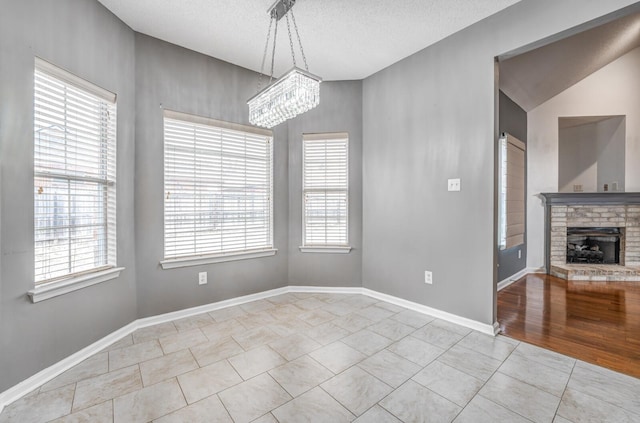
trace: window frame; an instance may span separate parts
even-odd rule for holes
[[[526,232],[526,227],[525,223],[526,215],[526,144],[512,135],[505,132],[499,137],[498,173],[498,249],[502,251],[524,245]],[[509,152],[509,148],[522,154],[522,173],[515,176],[512,172],[516,166],[515,159]],[[514,181],[510,181],[509,175],[521,179],[521,187],[517,187],[513,188]],[[514,231],[509,232],[509,229],[516,226],[521,226],[521,230]],[[508,218],[512,214],[516,214],[515,220],[521,219],[522,223],[514,222],[514,217]],[[520,206],[520,211],[513,211],[514,203],[516,207]],[[515,198],[513,197],[519,190],[522,193]]]
[[[33,150],[33,183],[34,191],[32,215],[33,226],[34,264],[34,288],[26,293],[34,303],[48,299],[118,277],[124,268],[117,266],[117,215],[116,192],[117,170],[117,95],[52,64],[37,57],[34,61]],[[84,212],[101,218],[105,240],[93,242],[103,251],[105,263],[95,267],[37,280],[36,265],[45,263],[45,259],[38,261],[36,231],[36,211],[38,190],[36,186],[39,181],[67,181],[68,184],[75,183],[95,184],[98,191],[103,193],[99,209],[102,211]],[[46,109],[39,109],[36,99],[40,94],[45,101],[51,94],[52,87],[46,87],[38,91],[35,86],[38,80],[50,79],[55,83],[76,92],[80,95],[90,97],[101,104],[98,119],[102,120],[107,112],[106,134],[99,134],[99,140],[95,146],[93,139],[88,139],[88,145],[101,150],[99,158],[105,162],[104,177],[82,175],[78,171],[66,166],[59,171],[53,167],[46,168],[47,161],[42,169],[38,167],[36,150],[40,147],[36,135],[37,115],[46,116]],[[74,107],[66,99],[63,104],[53,110],[66,114],[67,108]],[[67,265],[70,270],[74,259],[70,249]],[[69,133],[68,126],[55,124],[65,132]],[[69,224],[69,231],[77,226]],[[55,119],[44,117],[45,121]],[[69,200],[76,197],[69,194]],[[47,148],[43,143],[42,148]]]
[[[350,252],[352,248],[349,243],[350,221],[349,216],[350,210],[349,179],[350,175],[349,168],[349,134],[345,132],[336,132],[334,133],[311,133],[303,134],[302,139],[302,208],[301,212],[302,220],[302,244],[298,249],[304,253],[317,253],[346,254]],[[307,193],[312,191],[323,191],[344,192],[346,205],[344,226],[345,226],[345,243],[307,243]],[[305,179],[307,161],[306,159],[307,143],[315,141],[334,142],[344,142],[346,150],[345,153],[345,180],[346,184],[343,189],[333,188],[306,188]]]
[[[273,177],[274,162],[273,157],[273,131],[251,126],[223,121],[166,109],[163,112],[163,226],[163,257],[160,261],[161,269],[171,269],[183,267],[217,263],[239,260],[272,256],[277,253],[274,243],[274,227],[273,206],[274,202]],[[269,170],[268,175],[268,210],[269,215],[268,224],[269,240],[268,245],[253,249],[212,252],[196,252],[190,255],[167,257],[167,225],[166,221],[167,207],[166,197],[167,193],[167,175],[165,167],[167,158],[165,128],[167,119],[180,122],[189,125],[202,125],[218,129],[268,137]]]

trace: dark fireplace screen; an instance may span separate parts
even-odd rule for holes
[[[576,227],[567,227],[567,263],[611,264],[620,264],[620,244],[622,233],[620,228]]]

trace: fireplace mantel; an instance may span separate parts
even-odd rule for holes
[[[544,198],[546,206],[567,205],[617,205],[640,204],[640,192],[595,192],[591,193],[583,192],[581,193],[543,193],[539,194]]]

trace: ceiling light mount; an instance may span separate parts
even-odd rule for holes
[[[252,124],[270,128],[309,110],[319,105],[319,85],[322,79],[308,71],[308,67],[295,18],[292,8],[297,0],[279,0],[267,11],[271,17],[258,82],[258,94],[248,100],[249,110],[249,120]],[[278,80],[273,83],[273,74],[277,37],[278,23],[284,17],[286,21],[289,41],[293,63],[293,68],[287,72]],[[262,78],[271,36],[271,30],[275,22],[271,60],[271,69],[269,77],[269,84],[264,90],[260,90]],[[305,71],[297,67],[294,42],[291,30],[291,22],[295,31],[297,43],[303,60]]]

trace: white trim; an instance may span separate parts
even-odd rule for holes
[[[307,286],[289,286],[288,292],[293,293],[316,293],[339,294],[363,294],[361,287],[329,287]]]
[[[54,378],[78,364],[134,331],[136,327],[135,321],[111,333],[90,345],[48,367],[5,391],[0,393],[0,413],[7,406],[32,391],[48,382]]]
[[[523,269],[515,274],[497,283],[497,291],[500,291],[505,288],[517,281],[527,274],[533,274],[546,273],[546,270],[543,268],[532,268],[528,267]]]
[[[85,274],[60,281],[42,284],[27,292],[27,294],[31,299],[32,303],[36,303],[42,301],[81,289],[119,277],[121,271],[125,269],[124,267],[118,267],[116,268],[111,268],[102,271]]]
[[[351,246],[300,246],[299,248],[302,253],[321,253],[342,254],[348,254],[352,248]]]
[[[84,90],[109,102],[115,104],[118,96],[114,93],[88,81],[72,73],[36,56],[35,58],[35,68],[47,74],[63,81],[77,88]]]
[[[287,293],[325,293],[348,294],[361,294],[384,301],[409,309],[495,336],[499,327],[497,322],[492,325],[485,324],[469,319],[396,297],[360,287],[328,287],[306,286],[287,286],[266,291],[159,315],[138,319],[106,336],[90,345],[50,366],[5,391],[0,393],[0,412],[9,404],[29,393],[98,352],[138,329],[195,315]]]
[[[495,336],[494,325],[487,324],[433,308],[424,305],[386,294],[364,288],[363,287],[362,294],[406,308],[420,313],[429,315],[433,317],[466,327],[490,335]]]
[[[262,136],[273,137],[273,131],[259,127],[224,121],[206,117],[176,111],[168,109],[164,109],[164,117],[170,119],[185,121],[197,124],[199,124],[218,127],[233,131],[248,132]]]
[[[217,263],[256,258],[266,257],[275,255],[278,250],[274,248],[266,250],[250,252],[224,253],[219,255],[201,256],[196,256],[161,260],[160,263],[163,269],[169,269],[192,266]]]

